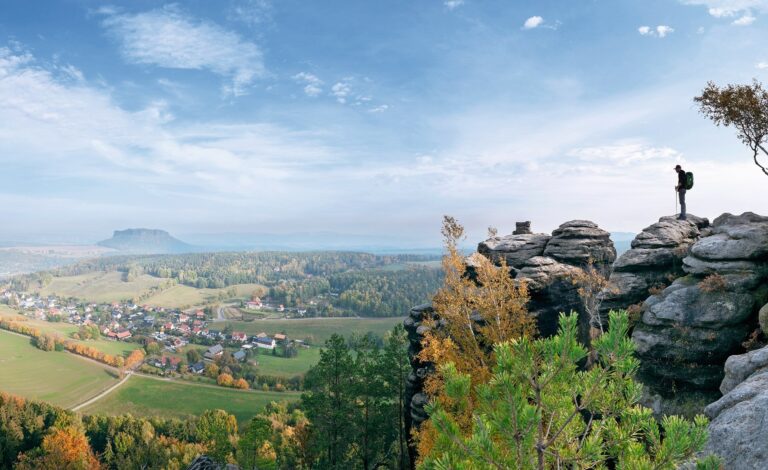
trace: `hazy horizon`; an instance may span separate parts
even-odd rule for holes
[[[689,213],[713,218],[724,212],[768,212],[768,200],[753,197],[766,183],[732,129],[718,128],[698,114],[692,99],[708,81],[744,83],[767,79],[768,0],[700,0],[611,2],[434,0],[419,2],[313,2],[254,0],[159,2],[146,0],[97,4],[83,0],[60,0],[40,4],[11,0],[3,3],[0,25],[0,118],[6,123],[0,141],[0,198],[6,222],[0,228],[0,240],[94,242],[128,227],[160,228],[174,235],[333,233],[438,246],[441,215],[452,214],[467,226],[470,245],[484,238],[488,225],[510,234],[516,221],[531,220],[536,232],[548,232],[569,219],[590,219],[609,231],[637,232],[674,210],[675,163],[695,172],[697,184],[688,196]]]

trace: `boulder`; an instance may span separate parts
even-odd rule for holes
[[[768,218],[749,212],[738,216],[724,214],[716,219],[712,225],[712,235],[703,240],[691,249],[691,254],[697,258],[709,260],[746,260],[765,259],[768,255]]]
[[[544,250],[544,255],[552,258],[561,262],[577,266],[586,264],[591,259],[594,263],[610,266],[616,258],[616,250],[610,238],[610,233],[601,229],[593,222],[582,220],[572,220],[561,225],[553,233]]]
[[[550,235],[542,234],[522,234],[518,235],[509,235],[501,237],[493,237],[478,244],[478,253],[485,256],[495,263],[499,263],[501,259],[505,260],[508,266],[517,268],[522,266],[523,263],[532,257],[543,255],[546,246],[551,237]]]
[[[765,304],[759,311],[758,315],[760,327],[764,334],[768,336],[768,304]]]
[[[657,222],[647,227],[635,237],[631,244],[631,249],[624,253],[615,262],[609,280],[611,286],[602,293],[601,315],[606,316],[610,310],[623,309],[641,302],[649,296],[651,290],[665,287],[675,278],[683,274],[683,266],[682,259],[687,255],[689,248],[701,237],[700,229],[710,225],[707,219],[691,215],[688,220],[682,221],[672,217],[663,217]]]
[[[738,470],[765,468],[768,457],[768,439],[764,439],[768,432],[768,368],[759,368],[745,380],[732,388],[721,398],[705,408],[705,413],[711,420],[708,427],[709,439],[704,451],[705,454],[716,454],[723,460],[724,468]]]

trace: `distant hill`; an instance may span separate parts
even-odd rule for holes
[[[113,235],[112,238],[98,242],[99,246],[111,248],[127,253],[138,254],[161,254],[184,253],[196,251],[195,247],[173,237],[168,232],[161,230],[153,229],[135,228],[137,229],[116,230]]]

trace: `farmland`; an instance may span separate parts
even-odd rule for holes
[[[101,365],[64,352],[45,352],[31,346],[29,338],[20,336],[0,330],[0,390],[26,397],[42,400],[65,407],[71,407],[96,395],[116,382],[117,378]]]
[[[275,376],[276,377],[289,377],[306,373],[309,369],[319,361],[320,357],[320,347],[313,347],[306,349],[302,348],[298,350],[298,355],[293,358],[285,358],[281,356],[274,356],[270,354],[258,354],[250,360],[257,365],[259,374]]]
[[[299,393],[283,392],[241,391],[214,386],[209,386],[178,381],[171,381],[135,376],[131,376],[126,383],[102,399],[81,410],[85,414],[103,414],[112,415],[129,413],[135,416],[157,416],[181,418],[192,415],[198,415],[209,409],[222,409],[236,416],[239,423],[243,424],[270,402],[286,400],[293,401],[299,398]]]
[[[91,302],[103,303],[129,299],[139,296],[150,289],[161,285],[166,280],[147,275],[142,275],[131,281],[123,281],[121,272],[96,272],[78,275],[52,278],[51,282],[43,287],[39,287],[33,290],[43,296],[54,295],[65,297],[72,297]]]
[[[336,333],[346,337],[356,334],[360,335],[369,332],[382,336],[396,325],[402,323],[404,317],[389,317],[387,318],[317,318],[297,319],[257,320],[250,322],[229,321],[217,324],[221,326],[230,325],[234,331],[243,331],[251,335],[264,332],[270,335],[277,333],[284,333],[294,339],[309,339],[313,345],[322,345],[332,334]]]

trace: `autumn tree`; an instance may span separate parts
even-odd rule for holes
[[[270,440],[273,432],[271,421],[267,418],[262,416],[255,416],[249,421],[247,430],[240,434],[237,452],[237,460],[240,466],[244,470],[264,470],[277,468],[277,455]]]
[[[227,373],[222,373],[218,375],[217,380],[217,384],[221,386],[228,387],[234,386],[233,385],[234,381],[233,376]]]
[[[233,387],[239,389],[245,390],[249,389],[249,385],[247,381],[243,378],[238,378],[240,379],[235,380],[233,384]]]
[[[86,437],[82,431],[73,425],[63,428],[53,428],[45,437],[40,447],[31,452],[22,455],[15,468],[21,470],[98,470],[100,465],[90,446]]]
[[[668,416],[657,423],[650,409],[637,405],[643,387],[633,379],[639,363],[634,356],[634,342],[627,336],[628,320],[626,312],[611,312],[608,331],[593,340],[598,360],[586,371],[579,367],[588,351],[577,342],[577,314],[561,315],[559,333],[553,337],[533,340],[525,337],[496,345],[495,366],[491,379],[478,387],[475,405],[470,404],[472,378],[451,363],[441,365],[449,400],[432,402],[427,409],[436,432],[436,441],[431,453],[424,456],[421,469],[503,469],[538,470],[564,468],[675,469],[702,449],[707,439],[707,419],[700,415],[691,422],[677,416]],[[698,468],[719,469],[716,458],[707,458]],[[472,408],[469,433],[463,428],[464,415]]]
[[[436,365],[436,372],[426,379],[425,390],[433,401],[447,404],[451,399],[445,392],[441,365],[453,363],[458,372],[470,375],[472,386],[468,406],[463,417],[459,421],[462,428],[468,431],[475,397],[474,387],[489,380],[495,363],[494,344],[530,335],[535,331],[534,323],[527,310],[529,296],[526,284],[513,278],[504,259],[500,259],[497,266],[484,256],[474,255],[471,259],[472,266],[469,273],[467,262],[460,252],[457,244],[464,238],[464,228],[452,217],[445,215],[442,230],[445,252],[442,263],[445,276],[444,283],[433,298],[435,317],[426,319],[423,324],[431,329],[424,335],[419,360]],[[434,430],[428,420],[422,426],[418,434],[418,449],[420,455],[428,455],[433,442]]]
[[[740,140],[749,147],[753,154],[753,161],[765,175],[768,175],[768,150],[766,150],[766,138],[768,138],[768,93],[756,79],[751,85],[736,85],[730,84],[720,88],[714,82],[709,82],[700,95],[694,98],[702,114],[713,121],[717,126],[734,127]]]
[[[200,417],[197,423],[196,432],[198,440],[208,444],[208,455],[220,463],[226,463],[235,458],[233,456],[236,448],[238,436],[238,430],[236,418],[223,410],[207,410]]]

